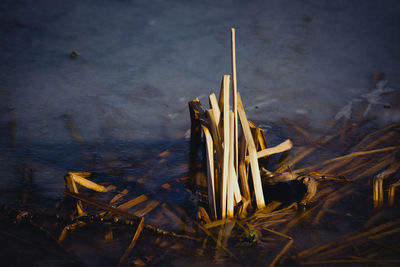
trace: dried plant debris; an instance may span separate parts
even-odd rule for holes
[[[385,103],[379,97],[394,90],[386,88],[386,83],[377,77],[375,90],[350,102],[317,134],[296,123],[286,120],[285,124],[293,129],[296,136],[291,140],[303,140],[301,144],[284,139],[274,147],[270,145],[263,130],[247,118],[242,99],[236,88],[236,67],[233,63],[232,74],[223,76],[219,98],[214,93],[209,96],[210,108],[206,110],[198,99],[189,102],[191,125],[188,170],[158,184],[149,178],[122,171],[118,174],[123,182],[118,185],[117,179],[99,181],[100,173],[70,171],[65,177],[65,197],[57,206],[55,213],[33,212],[22,207],[0,206],[0,233],[4,256],[11,255],[13,264],[21,255],[18,249],[22,247],[28,254],[19,263],[27,266],[37,258],[59,265],[162,265],[171,264],[182,265],[195,261],[201,264],[243,266],[267,265],[271,266],[341,264],[346,263],[364,265],[368,264],[399,265],[400,211],[400,122],[378,129],[369,127],[365,116],[372,105]],[[165,175],[153,166],[173,161],[174,150],[168,149],[156,153],[143,163],[143,168],[153,175]],[[72,135],[76,141],[84,141],[69,122]],[[273,157],[285,151],[285,157]],[[147,183],[152,183],[149,190],[144,189]],[[364,106],[354,104],[361,101],[366,102]],[[29,169],[24,178],[30,179]]]

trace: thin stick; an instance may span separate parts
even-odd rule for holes
[[[258,162],[257,157],[257,153],[254,142],[244,109],[239,92],[237,96],[238,98],[238,114],[241,122],[244,135],[246,139],[247,147],[248,145],[249,156],[252,174],[255,194],[256,202],[259,209],[264,208],[265,204],[260,174]]]
[[[117,266],[120,266],[127,258],[131,252],[137,241],[143,229],[144,223],[144,217],[142,217],[140,221],[134,236],[130,244],[124,253],[119,262]]]
[[[126,212],[125,211],[121,209],[115,208],[103,202],[97,201],[85,196],[81,194],[71,192],[67,191],[64,191],[64,195],[65,194],[74,198],[85,202],[89,204],[109,211],[115,214],[123,216],[135,220],[139,218],[139,217],[133,214]]]
[[[238,164],[239,166],[238,157],[238,134],[237,103],[237,85],[236,64],[236,57],[235,36],[235,28],[231,29],[232,52],[232,74],[233,84],[232,88],[233,94],[233,100],[234,124],[234,158],[235,172],[238,173]]]

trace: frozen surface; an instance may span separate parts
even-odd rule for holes
[[[318,131],[332,118],[352,118],[355,107],[361,103],[370,104],[365,112],[367,117],[376,117],[372,125],[381,126],[400,119],[400,0],[366,1],[325,0],[305,1],[272,1],[206,0],[202,1],[166,0],[0,0],[0,204],[22,207],[55,210],[58,201],[64,199],[64,175],[69,171],[92,171],[99,181],[129,189],[130,196],[134,197],[175,178],[185,176],[188,171],[188,139],[184,139],[190,126],[187,102],[197,97],[208,107],[207,96],[214,92],[218,94],[222,75],[231,73],[230,44],[230,28],[236,28],[238,86],[248,117],[267,130],[267,138],[272,146],[292,136],[279,136],[281,118],[289,118],[312,128],[310,132]],[[178,265],[189,262],[193,265],[192,250],[188,259],[175,259]],[[182,195],[173,199],[183,205],[192,205]],[[384,80],[374,85],[375,73],[381,73]],[[70,56],[74,50],[78,55],[74,60]]]
[[[230,27],[237,27],[237,40],[238,86],[250,119],[277,122],[283,117],[294,118],[299,114],[309,117],[312,127],[320,127],[350,101],[373,90],[372,75],[377,72],[385,74],[391,88],[400,88],[400,1],[291,1],[285,4],[280,1],[209,1],[122,1],[110,0],[48,1],[2,0],[0,6],[0,93],[3,124],[13,120],[16,132],[16,143],[33,142],[62,142],[74,140],[70,130],[71,123],[85,141],[100,142],[114,140],[173,139],[182,137],[189,127],[188,101],[198,96],[208,106],[206,96],[213,92],[218,93],[222,74],[230,74]],[[382,117],[399,118],[398,107],[380,113]],[[74,61],[68,56],[73,50],[80,54]]]

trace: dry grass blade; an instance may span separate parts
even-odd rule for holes
[[[355,151],[359,150],[366,142],[366,141],[370,139],[374,136],[381,133],[394,128],[400,127],[400,122],[399,122],[392,124],[388,126],[378,130],[367,135],[353,148]]]
[[[377,149],[372,150],[355,152],[342,156],[330,159],[323,162],[319,164],[315,165],[303,169],[299,169],[295,171],[298,173],[301,172],[305,172],[305,171],[314,169],[319,168],[330,163],[346,159],[351,158],[362,156],[369,155],[377,153],[386,152],[400,149],[400,146],[390,146],[392,147],[388,147]]]
[[[393,137],[395,133],[394,132],[390,132],[385,135],[376,140],[375,140],[364,147],[363,148],[361,151],[365,151],[369,149],[371,149],[375,147],[379,144]],[[325,168],[324,169],[325,172],[332,172],[344,166],[347,166],[351,161],[352,163],[352,158],[348,158],[347,160],[343,160],[334,164],[332,164],[328,166]],[[352,151],[356,151],[355,147],[361,147],[361,142],[360,145],[356,145],[356,146],[352,148]]]
[[[391,230],[372,236],[368,237],[368,239],[378,239],[394,234],[398,232],[400,232],[400,228],[396,228]]]
[[[330,242],[324,245],[320,245],[310,248],[298,253],[297,256],[299,258],[307,258],[318,254],[319,257],[327,256],[333,253],[346,248],[353,245],[353,241],[358,239],[365,238],[371,235],[379,232],[388,228],[398,225],[400,222],[400,220],[395,220],[375,227],[367,231],[360,233],[349,235],[341,239]]]
[[[121,265],[128,257],[136,243],[143,229],[144,223],[144,217],[142,217],[140,221],[136,231],[133,237],[131,242],[121,258],[117,266],[121,266]]]
[[[377,159],[375,158],[370,161],[369,162],[369,166],[364,171],[357,173],[352,176],[352,180],[356,180],[361,178],[364,177],[370,177],[370,176],[375,174],[381,170],[385,168],[394,162],[398,161],[397,160],[393,155],[393,153],[389,154]]]

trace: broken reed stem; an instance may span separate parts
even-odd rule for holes
[[[76,199],[83,201],[89,204],[105,210],[107,210],[115,214],[119,215],[135,220],[139,219],[139,217],[133,214],[126,212],[125,211],[121,209],[115,208],[103,202],[98,201],[82,195],[82,194],[75,193],[66,191],[64,191],[64,195],[65,194]]]
[[[400,180],[398,180],[398,181],[391,185],[390,184],[388,195],[389,205],[393,206],[394,205],[395,189],[400,186]]]
[[[214,166],[214,149],[212,137],[207,127],[203,126],[202,125],[203,132],[205,136],[206,142],[206,146],[207,168],[207,172],[208,194],[208,201],[210,213],[213,219],[217,218],[216,204],[215,195],[215,178],[214,173],[215,175]]]
[[[223,146],[224,144],[223,151],[223,158],[222,179],[222,183],[221,206],[221,216],[223,220],[226,217],[227,199],[228,180],[229,176],[229,136],[230,138],[229,129],[230,129],[229,124],[230,120],[229,115],[230,117],[229,106],[229,97],[230,79],[230,75],[224,75],[223,80],[223,86],[221,95],[223,91]]]
[[[89,176],[90,176],[91,173],[87,172],[69,172],[68,174],[74,181],[75,182],[89,189],[99,192],[106,192],[108,191],[106,187],[102,186],[87,179],[85,178]]]
[[[124,253],[119,262],[117,265],[117,266],[121,266],[121,265],[128,257],[136,243],[143,229],[144,223],[144,217],[142,217],[140,221],[136,231],[134,235],[130,244]]]
[[[236,56],[235,35],[235,28],[231,28],[231,33],[232,49],[231,47],[232,55],[232,78],[233,82],[232,87],[233,98],[232,105],[233,103],[234,123],[234,155],[234,161],[235,171],[237,175],[238,173],[238,164],[239,166],[238,157],[238,133],[237,102],[237,85],[236,64]]]
[[[238,112],[243,131],[246,141],[249,154],[250,166],[252,174],[255,196],[258,210],[266,206],[265,204],[261,180],[259,168],[257,157],[257,153],[256,149],[249,125],[244,109],[239,92],[237,96],[238,98]]]
[[[91,199],[80,194],[72,193],[73,192],[64,191],[65,194],[74,198],[82,201],[99,208],[107,210],[112,213],[131,219],[136,220],[140,218],[137,215],[129,213],[117,208],[115,208],[105,203],[95,200]],[[151,225],[149,224],[145,224],[144,227],[145,228],[159,234],[165,235],[169,235],[175,237],[192,240],[197,241],[200,239],[186,235],[179,234],[172,232],[167,231]]]
[[[265,157],[270,155],[284,152],[291,149],[293,145],[292,146],[292,142],[288,139],[287,140],[276,146],[271,148],[267,148],[257,152],[257,158],[260,158]],[[245,158],[246,162],[249,162],[249,158],[248,156]]]
[[[235,174],[234,165],[234,156],[235,158],[234,151],[234,122],[233,113],[234,112],[230,111],[230,127],[229,132],[230,136],[229,140],[229,144],[225,143],[224,145],[228,147],[229,149],[229,160],[228,181],[228,186],[227,205],[227,216],[231,218],[234,216],[234,184],[234,178]]]

